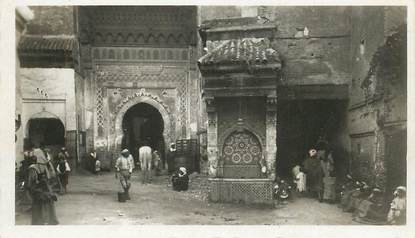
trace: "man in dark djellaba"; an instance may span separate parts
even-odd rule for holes
[[[48,168],[51,166],[44,153],[40,148],[35,148],[33,151],[35,163],[31,164],[28,169],[28,188],[30,192],[32,199],[32,218],[31,225],[55,225],[59,224],[56,214],[54,203],[57,199],[56,194],[52,190],[50,182],[50,173],[49,171],[53,168]]]
[[[323,200],[323,180],[324,174],[320,161],[317,156],[317,152],[314,148],[309,151],[309,156],[304,162],[304,170],[307,176],[307,190],[311,196],[316,196],[321,203]]]

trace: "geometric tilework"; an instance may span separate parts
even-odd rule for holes
[[[103,95],[102,88],[98,87],[100,88],[97,88],[96,97],[96,105],[97,123],[99,135],[103,130],[104,123],[103,100]]]

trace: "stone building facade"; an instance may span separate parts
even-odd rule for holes
[[[197,7],[169,7],[77,7],[75,12],[79,57],[75,62],[76,78],[77,85],[80,89],[77,96],[80,106],[77,112],[81,119],[81,130],[86,133],[87,152],[95,148],[105,168],[109,169],[113,160],[118,154],[122,147],[128,148],[135,154],[139,145],[146,139],[150,140],[150,145],[165,154],[170,143],[180,139],[195,137],[199,126],[199,83],[196,63],[197,55]],[[146,120],[150,118],[150,113],[157,114],[156,118],[162,122],[157,125],[147,125]],[[125,121],[130,110],[133,115],[129,122]],[[146,132],[145,127],[152,127],[154,132]],[[127,130],[129,124],[138,130]],[[150,109],[145,109],[146,105],[150,105]]]
[[[352,174],[366,180],[370,183],[386,189],[390,196],[395,186],[406,185],[406,129],[407,122],[406,63],[406,7],[376,7],[372,8],[356,7],[351,10],[351,51],[350,55],[351,65],[350,99],[348,109],[348,125],[351,143],[350,145],[351,157],[350,165]]]

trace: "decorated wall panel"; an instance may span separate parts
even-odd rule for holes
[[[163,48],[141,47],[94,47],[92,51],[94,61],[112,61],[116,60],[131,61],[141,61],[139,62],[148,61],[181,62],[185,62],[189,60],[189,50],[186,48]]]
[[[157,65],[133,64],[127,65],[96,65],[96,112],[98,136],[104,125],[105,117],[105,113],[103,109],[104,101],[102,94],[104,89],[107,96],[108,104],[108,110],[111,118],[108,118],[112,123],[116,115],[126,98],[144,91],[148,94],[154,96],[156,100],[166,105],[175,116],[176,131],[181,131],[183,127],[187,127],[187,102],[188,92],[186,83],[187,81],[187,71],[185,67],[167,66],[160,64]]]
[[[265,131],[266,127],[265,121],[266,117],[265,98],[257,97],[247,97],[243,98],[231,98],[217,99],[218,111],[218,131],[219,145],[223,144],[226,134],[227,129],[231,128],[238,122],[238,118],[242,118],[245,125],[253,130],[252,132],[259,136],[261,141],[265,141],[266,135]]]
[[[184,47],[191,44],[196,44],[196,36],[197,16],[196,7],[190,6],[130,6],[126,7],[122,6],[113,6],[109,7],[103,6],[98,7],[83,7],[84,14],[88,17],[90,28],[85,34],[89,41],[94,45],[168,45],[170,46],[179,45]]]
[[[224,177],[241,178],[253,178],[260,177],[260,166],[259,162],[262,157],[262,150],[261,145],[255,135],[246,130],[242,131],[238,131],[234,132],[227,137],[224,142],[223,146],[223,150],[222,154],[223,156],[224,170],[223,168]]]

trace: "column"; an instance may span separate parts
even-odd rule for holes
[[[266,104],[266,150],[265,157],[267,164],[268,178],[274,179],[276,175],[275,174],[276,155],[277,151],[276,138],[277,140],[277,104],[276,106],[277,101],[277,97],[267,97]]]
[[[214,177],[218,176],[217,175],[218,169],[218,147],[217,143],[218,138],[217,127],[217,113],[215,105],[214,98],[212,97],[210,98],[205,98],[207,112],[208,116],[207,135],[207,152],[209,164],[209,176]]]

